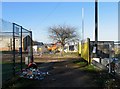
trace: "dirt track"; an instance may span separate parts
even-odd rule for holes
[[[68,60],[70,61],[66,60],[68,61],[54,62],[52,62],[43,64],[39,64],[38,63],[39,67],[44,67],[43,70],[45,71],[49,71],[49,75],[44,78],[46,79],[42,80],[32,80],[24,79],[20,79],[13,85],[16,87],[103,87],[103,81],[99,82],[97,80],[99,79],[100,75],[100,73],[95,72],[93,72],[83,71],[79,69],[83,67],[86,65],[82,66],[78,65],[79,64],[75,64],[72,62],[76,60]]]

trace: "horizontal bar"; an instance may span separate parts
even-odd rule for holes
[[[21,26],[15,23],[12,24],[19,26],[20,28]]]
[[[20,27],[22,27],[22,29],[26,30],[26,31],[30,32],[30,31],[26,29],[19,25],[15,23],[12,23]]]
[[[29,33],[30,31],[24,28],[21,29],[28,31]]]

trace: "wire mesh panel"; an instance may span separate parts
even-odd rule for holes
[[[0,63],[2,66],[2,73],[1,72],[0,74],[2,74],[2,78],[3,83],[9,79],[13,77],[13,60],[12,62],[13,58],[13,42],[12,44],[13,39],[13,35],[12,30],[13,30],[12,25],[13,27],[12,23],[5,21],[0,19],[1,24],[0,25],[0,29],[1,27],[0,32],[0,52],[2,52],[2,63]]]
[[[28,58],[30,62],[31,59],[33,59],[32,44],[32,32],[15,23],[11,23],[3,20],[1,18],[0,21],[1,24],[0,25],[1,30],[0,28],[0,52],[2,52],[2,62],[0,62],[0,63],[2,66],[2,73],[0,73],[2,75],[2,79],[3,83],[9,79],[10,79],[16,75],[16,74],[20,73],[23,68],[26,67],[25,63],[25,59]]]
[[[23,42],[22,43],[23,57],[23,62],[25,62],[25,58],[28,58],[28,62],[30,62],[30,60],[34,58],[32,58],[33,56],[32,43],[32,32],[27,30],[28,29],[24,29],[23,27],[22,32],[22,38]]]
[[[14,70],[16,73],[20,71],[21,69],[21,31],[22,27],[14,23],[13,24],[13,58],[14,66]]]
[[[28,64],[29,63],[33,56],[32,55],[32,32],[28,30],[17,24],[13,23],[13,40],[14,38],[13,42],[14,48],[13,47],[14,53],[13,51],[14,56],[13,54],[13,60],[15,68],[14,69],[15,73],[19,73],[23,68],[24,67],[26,67],[25,63],[25,59],[28,58],[27,62],[28,60]]]

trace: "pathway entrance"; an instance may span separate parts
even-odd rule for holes
[[[38,64],[39,67],[43,68],[44,71],[48,71],[49,73],[49,75],[44,78],[46,79],[40,80],[32,80],[21,78],[16,81],[18,82],[15,82],[14,86],[17,87],[103,87],[104,85],[104,81],[102,77],[106,77],[106,74],[104,72],[100,71],[92,70],[90,69],[86,70],[87,63],[84,62],[84,60],[78,59],[70,59],[70,60],[54,62],[48,62],[43,64],[39,63]],[[81,61],[78,63],[76,62]]]

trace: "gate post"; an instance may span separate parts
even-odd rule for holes
[[[91,63],[90,56],[90,39],[88,38],[84,40],[82,40],[81,49],[81,57],[88,62],[89,65]]]
[[[92,63],[91,62],[90,53],[90,38],[87,38],[88,46],[88,64]]]
[[[22,25],[21,28],[21,45],[20,49],[21,57],[21,72],[22,70]]]
[[[14,35],[15,30],[14,32],[15,28],[14,30],[15,23],[13,23],[13,76],[15,76],[15,33]]]
[[[32,35],[32,31],[30,31],[31,42],[30,40],[31,44],[30,50],[31,52],[30,51],[31,55],[30,54],[31,58],[31,61],[34,61],[33,56],[33,47],[32,49],[33,45]]]

